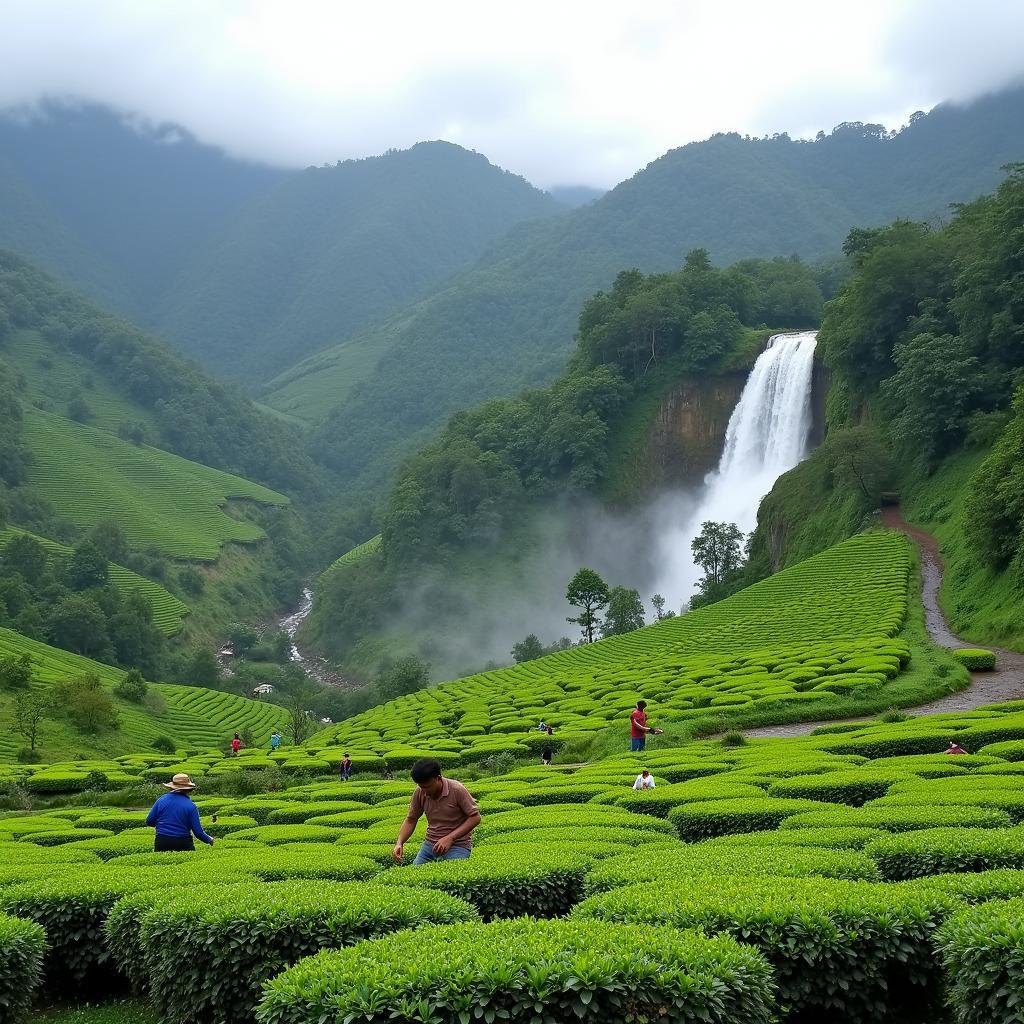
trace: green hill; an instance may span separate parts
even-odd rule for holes
[[[142,595],[151,603],[154,623],[166,636],[173,636],[181,630],[184,618],[189,614],[190,608],[160,584],[124,567],[111,562],[108,566],[108,579],[122,594],[137,593]],[[0,532],[0,555],[14,537],[31,536],[48,552],[66,559],[71,557],[73,549],[50,539],[36,535],[9,525]]]
[[[596,201],[554,220],[515,228],[469,271],[456,277],[418,304],[333,349],[338,369],[332,372],[330,353],[318,353],[310,404],[304,412],[296,379],[305,372],[301,365],[282,379],[281,407],[299,417],[318,417],[332,385],[343,397],[317,433],[318,454],[344,476],[378,486],[413,442],[458,409],[555,377],[571,349],[577,311],[588,294],[609,286],[620,269],[634,266],[648,272],[676,269],[689,249],[704,246],[721,265],[745,257],[799,254],[806,259],[833,258],[851,227],[884,223],[896,216],[928,220],[945,217],[949,203],[970,200],[998,184],[1001,166],[1024,155],[1024,91],[985,98],[968,107],[943,106],[918,119],[893,138],[877,125],[847,124],[813,142],[722,135],[669,152]],[[370,350],[379,354],[376,366],[367,374]],[[264,400],[279,405],[273,391]]]
[[[285,505],[289,499],[262,486],[145,445],[137,446],[99,429],[34,410],[25,415],[25,441],[34,455],[27,482],[49,501],[60,516],[83,528],[110,519],[120,524],[132,548],[154,550],[174,558],[214,561],[225,542],[253,542],[266,535],[257,524],[229,515],[225,507],[230,499],[243,499],[269,505]]]
[[[246,728],[252,729],[256,743],[264,743],[274,728],[283,728],[288,714],[279,706],[198,687],[151,683],[147,700],[140,705],[114,697],[120,721],[119,728],[86,735],[65,718],[60,708],[51,708],[51,717],[43,723],[38,744],[48,762],[79,756],[77,752],[88,751],[90,756],[120,754],[151,749],[157,736],[167,736],[180,747],[224,749],[233,732]],[[32,658],[33,688],[45,690],[52,685],[88,673],[95,673],[108,691],[119,681],[124,672],[0,628],[0,658],[26,653]],[[0,761],[13,762],[17,749],[27,745],[14,728],[13,715],[17,691],[0,689]]]

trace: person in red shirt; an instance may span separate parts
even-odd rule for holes
[[[967,751],[954,741],[951,740],[945,753],[952,755],[960,755],[967,754]]]
[[[646,743],[647,734],[660,734],[664,731],[647,726],[646,702],[640,699],[630,717],[631,728],[630,739],[630,746],[631,752],[644,752]]]
[[[239,733],[235,733],[231,742],[231,751],[233,756],[237,756],[242,745]]]

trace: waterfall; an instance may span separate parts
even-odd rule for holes
[[[811,417],[811,383],[816,332],[773,335],[765,351],[758,357],[728,424],[723,450],[717,469],[706,477],[704,488],[690,514],[662,534],[663,565],[661,591],[676,608],[689,599],[702,572],[692,562],[691,543],[705,521],[733,522],[746,534],[755,527],[758,506],[778,478],[805,457]]]

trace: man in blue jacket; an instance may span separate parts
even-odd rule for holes
[[[146,820],[146,824],[156,828],[154,851],[194,851],[193,836],[212,846],[215,840],[205,832],[201,824],[198,809],[189,796],[195,785],[187,774],[179,773],[174,776],[171,782],[162,784],[170,791],[156,800]]]

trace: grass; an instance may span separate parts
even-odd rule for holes
[[[123,594],[140,592],[152,604],[154,624],[167,636],[174,636],[181,630],[184,618],[189,614],[190,608],[160,584],[115,563],[108,563],[108,576],[111,583]],[[26,535],[32,537],[50,553],[62,558],[71,557],[72,549],[55,541],[9,526],[0,532],[0,552],[17,536]]]
[[[86,529],[105,519],[119,522],[131,547],[142,550],[150,549],[177,559],[214,560],[227,542],[254,542],[266,535],[257,524],[227,514],[228,499],[244,499],[270,505],[285,505],[289,499],[265,487],[148,446],[134,446],[106,432],[33,409],[25,417],[25,438],[34,455],[28,480],[62,517]]]
[[[52,1006],[38,1012],[32,1018],[32,1024],[159,1024],[159,1017],[154,1009],[141,1000],[123,999],[94,1005],[69,1005],[65,1004]]]
[[[249,726],[258,742],[265,742],[274,728],[282,728],[288,715],[281,707],[199,687],[157,683],[150,685],[150,699],[141,706],[115,698],[120,717],[120,728],[93,736],[81,733],[57,712],[53,718],[43,722],[38,745],[46,761],[63,761],[81,756],[118,755],[133,751],[150,750],[156,736],[166,735],[181,747],[223,749],[233,732]],[[0,629],[0,658],[27,652],[33,661],[33,686],[42,690],[62,680],[93,671],[107,688],[112,688],[123,675],[122,671],[24,637],[8,629]],[[16,751],[26,743],[15,730],[14,715],[15,694],[0,689],[0,763],[14,762]]]

